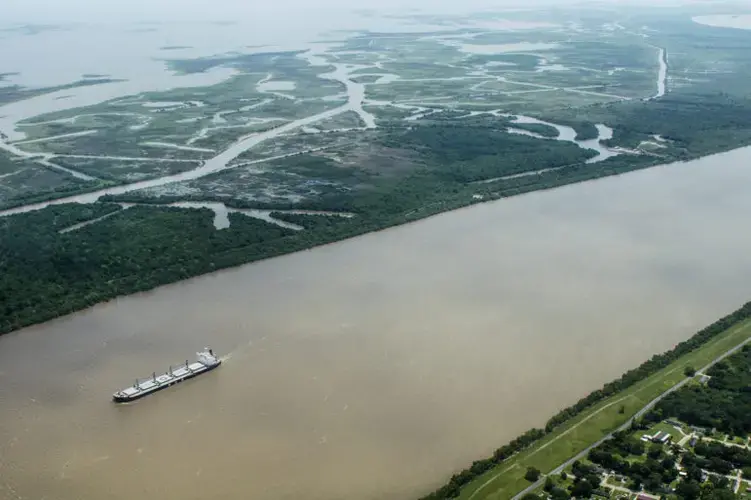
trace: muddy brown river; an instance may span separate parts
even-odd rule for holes
[[[221,499],[290,500],[410,499],[441,484],[448,476],[601,385],[751,299],[751,234],[748,230],[751,148],[726,154],[471,207],[379,233],[206,276],[103,304],[80,313],[0,337],[0,500],[43,500]],[[207,343],[226,358],[219,370],[128,405],[112,404],[111,392],[193,355]]]

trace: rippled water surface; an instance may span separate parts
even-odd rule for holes
[[[379,233],[203,277],[126,298],[0,338],[0,499],[131,499],[135,498],[226,499],[355,499],[410,498],[438,485],[457,469],[471,462],[631,367],[667,348],[751,298],[751,234],[748,227],[751,148],[718,156],[471,207]],[[218,370],[130,405],[116,406],[110,400],[112,391],[183,360],[208,343],[227,358]]]

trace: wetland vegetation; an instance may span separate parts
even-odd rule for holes
[[[29,89],[15,84],[0,86],[0,105],[23,100],[48,93],[65,90],[113,82],[116,80],[100,77],[97,75],[91,78],[86,78],[86,75],[82,75],[85,79],[68,84],[34,89]],[[15,75],[12,73],[0,74],[0,82]]]
[[[751,71],[746,55],[751,46],[751,33],[696,24],[683,15],[669,17],[641,11],[614,27],[608,13],[596,12],[583,22],[572,13],[557,13],[554,27],[512,31],[460,28],[432,33],[365,33],[305,50],[168,60],[171,69],[188,75],[228,66],[235,75],[213,86],[143,93],[24,119],[4,135],[0,161],[0,209],[48,200],[93,203],[95,208],[64,206],[4,217],[0,253],[26,258],[3,258],[3,277],[20,296],[7,302],[0,323],[4,332],[106,299],[205,272],[385,228],[463,206],[696,157],[751,144],[751,97],[745,83]],[[220,202],[235,209],[304,210],[353,213],[354,217],[290,215],[281,218],[304,227],[299,232],[233,213],[231,227],[212,233],[210,211],[160,206],[178,202]],[[113,207],[112,202],[140,205],[65,235],[58,234],[60,213],[87,214],[98,220],[98,206]],[[116,266],[136,239],[149,249],[154,234],[164,234],[159,269],[153,268],[148,251],[128,251],[128,266]],[[83,253],[104,275],[77,261],[75,272],[45,265],[33,277],[27,270],[45,259],[62,266]],[[664,75],[659,55],[668,53],[669,71]],[[34,220],[35,230],[21,233],[29,218]],[[130,239],[128,227],[138,227],[139,237]]]
[[[226,68],[233,74],[215,85],[113,96],[95,104],[25,117],[8,125],[12,110],[50,92],[79,89],[81,83],[34,90],[11,85],[0,89],[0,335],[117,297],[210,272],[364,234],[461,207],[694,158],[751,144],[750,33],[695,24],[681,10],[629,10],[590,11],[587,15],[558,9],[544,14],[551,25],[506,30],[486,27],[497,19],[480,17],[485,27],[464,27],[456,20],[437,18],[447,29],[426,33],[363,33],[308,46],[306,50],[166,60],[166,65],[183,76]],[[702,471],[727,476],[749,466],[748,453],[728,448],[731,441],[741,446],[748,433],[748,349],[706,371],[704,366],[751,337],[751,303],[602,387],[453,476],[428,498],[510,498],[525,491],[525,499],[618,496],[618,488],[691,498],[728,498],[728,477],[703,477]],[[709,426],[705,441],[690,445],[689,453],[641,444],[636,433],[669,428],[674,417],[678,427]],[[623,434],[590,450],[599,440],[626,423],[666,390],[687,382],[686,387],[668,396]],[[596,467],[612,468],[625,477],[616,485]],[[106,85],[114,81],[92,74],[85,85]],[[687,481],[678,480],[677,457],[687,468]],[[69,470],[94,470],[85,459]],[[173,58],[181,46],[161,46]],[[556,469],[579,452],[581,460]]]
[[[67,205],[51,207],[44,210],[0,219],[0,261],[6,271],[0,275],[0,332],[7,332],[29,324],[40,322],[92,305],[118,294],[120,290],[143,291],[167,283],[245,262],[305,248],[321,241],[306,241],[313,233],[299,233],[239,214],[229,214],[231,225],[229,229],[219,231],[214,227],[212,213],[207,209],[186,209],[170,207],[132,207],[124,209],[114,203],[98,203],[87,205]],[[120,212],[93,224],[68,232],[64,231],[82,222],[98,219],[114,211]]]

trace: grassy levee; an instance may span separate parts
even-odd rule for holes
[[[684,368],[691,366],[698,369],[705,366],[719,356],[751,337],[751,319],[744,319],[695,350],[686,354],[659,371],[632,386],[609,397],[567,422],[527,449],[511,457],[492,469],[477,477],[463,488],[458,498],[468,500],[492,499],[498,500],[511,498],[530,484],[523,476],[530,465],[547,474],[579,452],[585,449],[625,423],[647,404],[685,378]]]

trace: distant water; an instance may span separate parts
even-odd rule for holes
[[[355,239],[206,276],[118,300],[0,338],[0,498],[112,499],[155,498],[185,499],[226,498],[334,500],[412,498],[439,485],[453,473],[532,426],[543,424],[552,414],[653,355],[667,349],[751,298],[751,234],[744,229],[750,212],[751,149],[475,206]],[[111,404],[111,393],[141,377],[181,362],[208,343],[228,361],[217,371],[128,406]]]
[[[171,59],[191,59],[242,53],[270,52],[308,49],[321,40],[339,42],[361,31],[396,32],[423,32],[471,27],[502,29],[527,29],[547,25],[543,23],[520,22],[505,20],[466,19],[448,26],[394,17],[387,17],[341,9],[319,12],[314,22],[303,12],[285,12],[283,16],[263,11],[233,19],[232,23],[200,22],[126,23],[110,22],[99,24],[66,24],[57,29],[41,30],[32,36],[22,29],[0,32],[0,51],[3,55],[2,73],[10,73],[0,84],[37,88],[74,83],[92,75],[126,81],[67,90],[0,107],[0,130],[14,140],[22,139],[22,134],[14,131],[15,122],[45,113],[96,104],[106,100],[148,91],[163,91],[178,87],[197,87],[217,84],[235,73],[225,68],[211,70],[204,74],[176,75],[166,63]],[[0,28],[13,28],[3,23],[0,19]]]
[[[751,14],[739,14],[735,15],[729,14],[721,14],[715,15],[697,16],[692,18],[694,22],[715,27],[719,27],[743,29],[751,29]]]

